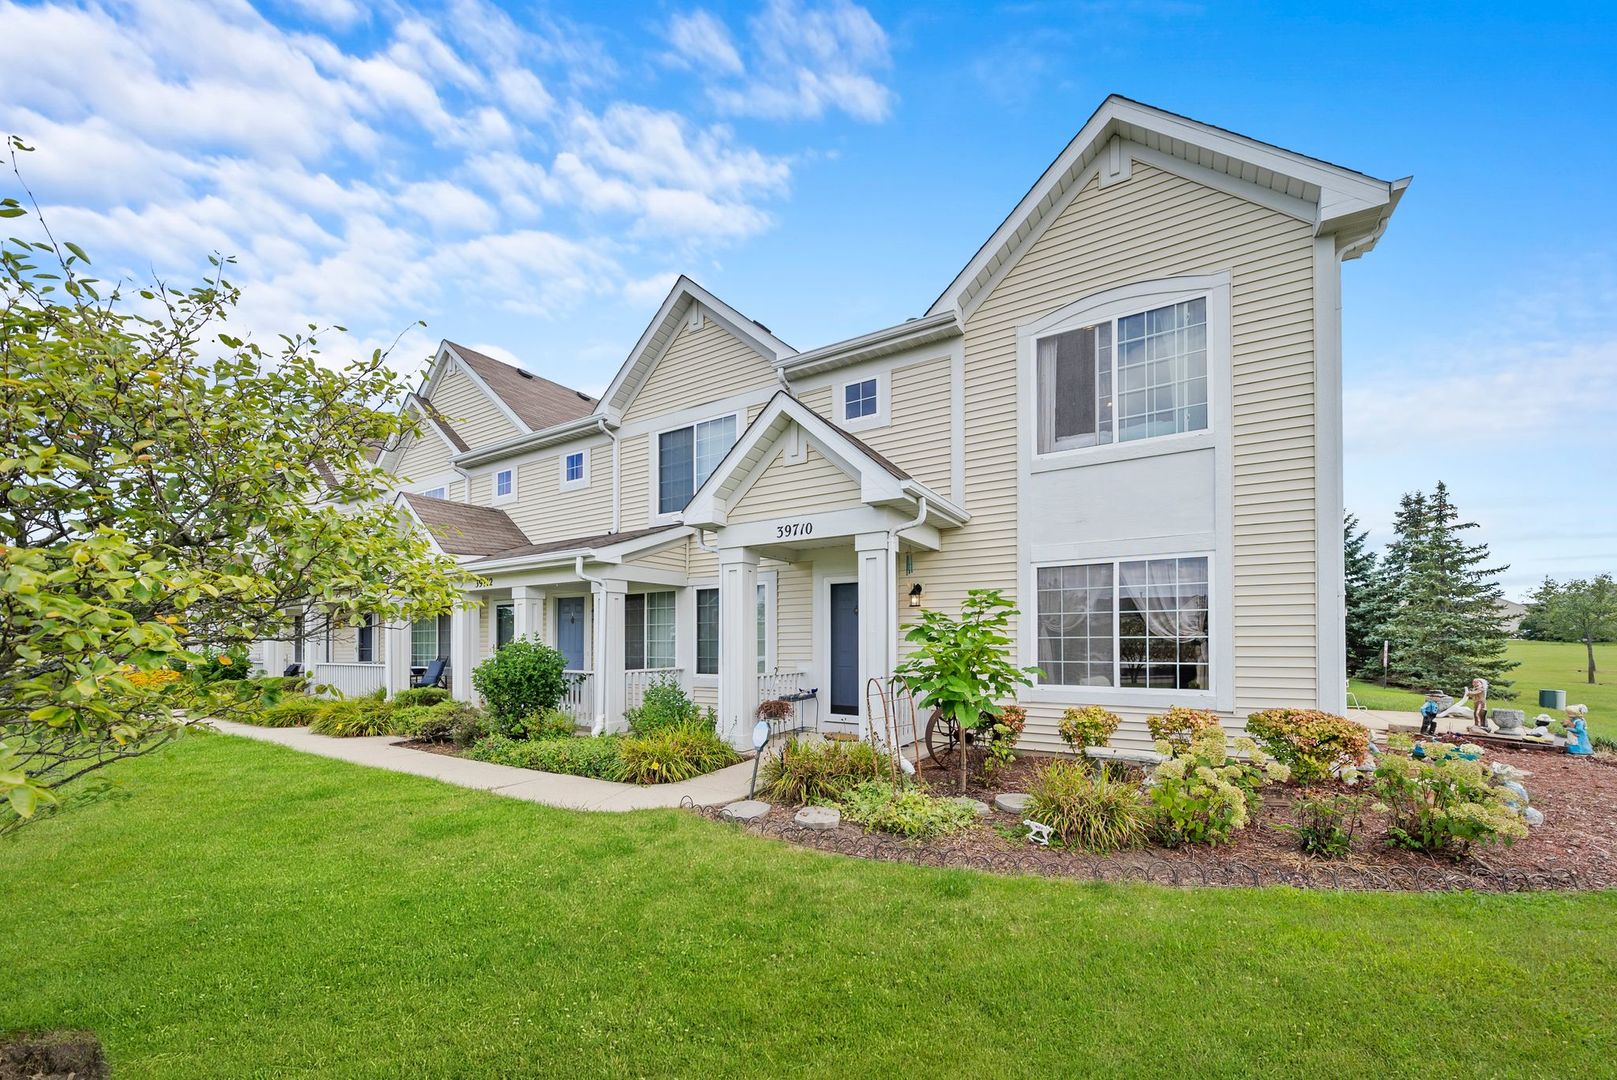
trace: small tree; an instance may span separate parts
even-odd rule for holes
[[[962,791],[965,779],[965,739],[967,732],[991,732],[1001,712],[1000,700],[1013,701],[1017,688],[1029,685],[1040,672],[1036,667],[1018,667],[1010,660],[1009,622],[1019,612],[999,590],[970,589],[957,617],[929,608],[905,636],[916,649],[895,668],[895,676],[908,688],[923,708],[930,708],[956,723],[962,739]]]
[[[245,647],[257,640],[290,638],[300,617],[306,634],[358,623],[367,615],[392,623],[449,611],[467,577],[401,522],[384,496],[390,479],[371,462],[373,448],[412,430],[396,407],[406,389],[379,352],[339,368],[320,360],[314,335],[285,337],[275,353],[223,331],[239,294],[221,275],[194,289],[146,288],[135,305],[85,275],[88,256],[37,227],[38,238],[0,243],[0,661],[0,833],[16,827],[65,784],[112,761],[152,751],[197,720],[257,704],[275,692],[217,675],[245,666]],[[0,219],[26,216],[20,201],[0,198]]]
[[[566,689],[565,658],[557,649],[529,639],[519,639],[505,645],[473,669],[471,676],[472,685],[483,697],[496,729],[506,735],[519,738],[528,736],[525,720],[554,709],[559,704]]]
[[[1489,550],[1486,544],[1468,544],[1463,535],[1477,524],[1462,521],[1445,484],[1440,482],[1429,497],[1419,492],[1404,497],[1396,525],[1399,533],[1384,559],[1396,606],[1387,622],[1385,634],[1391,642],[1391,667],[1394,678],[1404,685],[1459,689],[1477,675],[1489,680],[1503,698],[1511,696],[1504,676],[1518,664],[1506,657],[1507,639],[1497,611],[1502,594],[1496,578],[1505,567],[1488,567]]]
[[[1367,531],[1360,529],[1358,519],[1349,513],[1344,524],[1345,635],[1347,670],[1350,675],[1363,676],[1378,670],[1382,644],[1381,631],[1391,613],[1391,600],[1378,556],[1367,544]]]
[[[1577,579],[1560,585],[1548,578],[1532,598],[1539,613],[1538,622],[1553,640],[1576,641],[1585,643],[1587,656],[1587,683],[1593,685],[1596,680],[1596,664],[1593,643],[1617,638],[1617,583],[1610,574],[1602,574],[1590,579]]]

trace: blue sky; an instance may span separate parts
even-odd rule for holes
[[[1598,6],[1488,5],[1264,5],[1173,2],[908,6],[793,0],[759,4],[415,5],[347,0],[1,4],[0,128],[36,145],[24,166],[58,233],[90,249],[103,275],[197,277],[213,249],[236,255],[247,298],[237,322],[262,337],[308,322],[345,324],[366,350],[423,319],[395,355],[414,369],[440,336],[466,342],[587,390],[604,386],[678,272],[686,272],[802,349],[893,323],[923,311],[1108,92],[1115,92],[1387,178],[1416,177],[1381,247],[1344,271],[1348,501],[1381,539],[1399,492],[1445,478],[1503,563],[1512,595],[1542,578],[1617,569],[1617,224],[1609,189],[1617,168],[1617,15]]]

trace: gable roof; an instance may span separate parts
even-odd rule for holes
[[[488,554],[485,558],[474,561],[471,565],[540,556],[592,555],[600,551],[667,533],[667,540],[680,539],[689,531],[679,524],[665,524],[647,528],[563,539],[536,544],[526,543],[519,546]]]
[[[687,277],[681,274],[601,399],[603,410],[619,418],[696,305],[737,338],[749,344],[773,364],[778,364],[797,352],[778,338],[763,324],[747,317]]]
[[[588,415],[594,411],[597,401],[582,392],[536,375],[460,344],[446,340],[442,344],[464,363],[479,381],[510,410],[529,431],[537,431]]]
[[[1074,183],[1088,178],[1091,167],[1097,167],[1103,186],[1127,178],[1135,156],[1167,164],[1176,159],[1202,170],[1202,175],[1242,182],[1248,194],[1273,196],[1268,201],[1314,221],[1316,235],[1336,234],[1342,258],[1354,258],[1373,248],[1410,179],[1386,181],[1113,94],[1106,99],[928,310],[928,316],[951,310],[966,313],[1049,218],[1061,208]]]
[[[778,390],[694,494],[681,517],[685,523],[701,525],[722,523],[729,510],[728,504],[772,458],[781,437],[795,424],[803,430],[831,462],[858,481],[862,501],[873,504],[900,505],[927,503],[927,523],[956,527],[968,520],[970,515],[914,478],[895,463],[786,392]]]
[[[470,448],[438,410],[428,401],[418,395],[412,394],[409,399],[409,403],[420,410],[424,418],[436,428],[457,452],[465,452]]]
[[[402,492],[399,499],[431,537],[442,552],[454,555],[488,555],[526,545],[529,540],[504,511],[494,508],[456,502],[411,492]]]

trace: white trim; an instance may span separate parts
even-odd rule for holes
[[[513,465],[502,469],[495,470],[490,479],[490,493],[491,503],[495,504],[514,501],[518,496],[518,469]],[[503,494],[499,492],[500,477],[509,474],[510,482],[510,490]]]
[[[1314,480],[1316,507],[1316,602],[1317,696],[1320,709],[1340,715],[1346,711],[1345,555],[1342,536],[1345,514],[1343,467],[1343,427],[1340,262],[1334,237],[1317,237],[1313,243],[1315,445]]]
[[[835,422],[845,431],[856,432],[889,426],[891,419],[891,369],[884,371],[868,372],[861,370],[850,373],[848,377],[833,383],[832,411]],[[867,382],[874,382],[875,412],[851,419],[846,414],[846,392],[849,387],[861,385]]]
[[[1227,685],[1233,678],[1233,668],[1221,666],[1221,657],[1232,654],[1228,649],[1226,625],[1234,626],[1222,596],[1228,590],[1220,587],[1218,559],[1212,548],[1180,549],[1158,544],[1165,550],[1145,551],[1132,548],[1121,555],[1113,544],[1109,553],[1073,559],[1043,558],[1025,563],[1022,574],[1029,613],[1023,617],[1030,632],[1019,633],[1019,651],[1024,665],[1037,666],[1040,615],[1036,573],[1042,568],[1086,564],[1109,563],[1114,567],[1112,629],[1114,681],[1121,665],[1118,602],[1121,563],[1159,559],[1206,558],[1208,566],[1208,674],[1210,686],[1203,690],[1130,688],[1119,686],[1078,686],[1037,682],[1020,693],[1024,700],[1050,703],[1093,704],[1163,708],[1176,704],[1228,709],[1221,703],[1232,696]]]
[[[772,673],[778,665],[777,641],[778,636],[777,580],[779,571],[759,569],[756,575],[758,588],[763,589],[765,598],[765,651],[762,655],[764,667],[760,674]],[[696,593],[705,590],[718,591],[720,585],[718,577],[706,576],[689,582],[691,643],[689,670],[693,685],[707,687],[718,687],[720,673],[703,674],[698,669],[698,653],[696,619],[697,606]],[[721,653],[719,664],[721,672],[723,666]]]
[[[698,425],[730,418],[734,418],[736,441],[740,440],[746,429],[745,414],[741,411],[728,411],[707,415],[688,423],[680,423],[648,432],[647,454],[649,467],[648,526],[679,522],[686,507],[670,512],[660,511],[660,439],[662,435],[692,428],[693,480],[692,500],[704,485],[706,478],[697,483],[694,473],[695,437],[694,428]],[[726,453],[715,466],[713,472],[717,472],[735,443],[731,444]]]
[[[589,447],[574,449],[565,449],[558,456],[558,491],[568,491],[586,489],[591,485],[591,467]],[[567,476],[569,458],[575,454],[581,456],[581,477],[569,480]]]
[[[1023,424],[1023,453],[1031,471],[1039,472],[1209,448],[1231,436],[1227,428],[1221,432],[1217,423],[1227,413],[1232,389],[1232,325],[1229,271],[1209,274],[1136,282],[1083,297],[1035,320],[1019,325],[1017,333]],[[1040,396],[1036,348],[1039,340],[1063,331],[1197,298],[1206,298],[1206,362],[1208,389],[1208,428],[1199,430],[1041,453],[1038,439]],[[1118,342],[1113,337],[1113,400],[1121,398],[1121,387],[1116,383]]]
[[[812,648],[814,675],[813,681],[822,689],[821,722],[859,725],[863,709],[856,692],[856,711],[853,715],[831,713],[831,693],[830,598],[832,584],[853,584],[857,586],[859,582],[856,557],[846,560],[816,560],[813,578],[813,643]],[[862,669],[857,685],[861,691],[865,683]],[[860,596],[860,604],[864,604],[864,597]],[[856,654],[860,651],[856,642]]]
[[[531,434],[533,429],[497,394],[488,385],[459,353],[455,352],[453,346],[446,340],[440,345],[440,356],[447,353],[459,368],[515,427],[520,434]],[[440,372],[436,370],[430,375],[422,395],[430,401],[430,390],[441,376]]]

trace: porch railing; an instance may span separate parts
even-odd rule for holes
[[[807,674],[801,671],[777,671],[772,673],[761,674],[757,676],[757,695],[759,703],[776,699],[808,689]]]
[[[594,712],[594,700],[593,673],[586,670],[567,670],[563,673],[566,680],[566,688],[559,708],[571,714],[577,722],[583,723],[592,722]]]
[[[363,697],[383,689],[385,684],[385,666],[380,663],[334,663],[318,662],[313,665],[311,680],[314,685],[328,687],[330,691],[345,697]]]
[[[639,708],[643,704],[645,692],[649,687],[667,681],[678,683],[682,682],[683,671],[679,667],[629,670],[624,672],[624,710]]]

